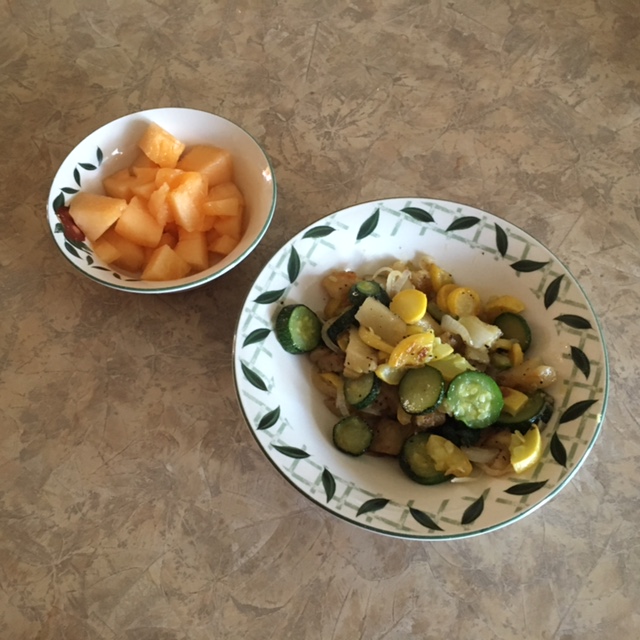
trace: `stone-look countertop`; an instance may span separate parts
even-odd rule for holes
[[[398,639],[636,639],[640,625],[640,469],[639,375],[640,309],[640,4],[631,0],[430,0],[275,1],[9,0],[0,5],[0,212],[0,297],[0,637],[13,640]],[[611,391],[602,436],[573,481],[546,506],[505,529],[466,540],[427,543],[395,539],[364,531],[323,511],[293,489],[262,454],[238,410],[230,366],[234,324],[251,283],[276,249],[295,232],[322,216],[357,202],[409,193],[477,205],[518,225],[546,244],[579,279],[602,323],[610,355]],[[81,277],[56,250],[44,219],[50,181],[67,153],[92,130],[129,112],[162,106],[181,106],[213,111],[241,124],[261,142],[274,163],[280,193],[275,218],[262,243],[242,265],[206,287],[182,294],[142,297],[109,290]]]

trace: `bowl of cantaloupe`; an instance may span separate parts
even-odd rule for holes
[[[95,282],[123,291],[152,294],[182,291],[208,283],[234,268],[253,251],[268,229],[275,211],[277,187],[270,159],[256,139],[238,125],[218,115],[186,108],[159,108],[126,115],[99,128],[77,145],[62,163],[53,180],[49,196],[47,216],[53,239],[64,257],[76,268]]]

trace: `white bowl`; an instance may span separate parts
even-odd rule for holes
[[[108,123],[89,135],[73,149],[61,165],[54,178],[48,199],[47,216],[53,239],[63,255],[73,266],[95,282],[120,290],[137,293],[162,293],[186,290],[208,283],[234,268],[253,251],[267,230],[274,215],[277,191],[275,178],[269,158],[256,140],[239,126],[218,115],[186,108],[160,108],[130,114]],[[156,123],[188,146],[196,144],[212,144],[231,151],[234,163],[235,180],[245,197],[248,222],[243,236],[234,250],[216,264],[201,272],[176,280],[161,282],[144,281],[106,265],[94,254],[89,244],[65,237],[64,229],[56,212],[60,206],[68,204],[78,190],[103,193],[102,180],[107,176],[131,164],[139,151],[137,143],[150,122]]]
[[[608,370],[606,351],[598,321],[581,287],[557,257],[526,232],[489,213],[462,204],[418,198],[397,198],[365,203],[332,214],[296,234],[270,260],[251,288],[239,318],[234,347],[234,375],[239,402],[252,433],[271,464],[302,494],[331,513],[365,529],[397,537],[426,540],[448,540],[478,535],[518,521],[553,498],[574,476],[597,440],[607,404]],[[308,357],[287,354],[274,334],[274,320],[283,304],[302,303],[321,313],[326,302],[318,281],[332,269],[351,269],[364,275],[398,260],[411,261],[420,253],[427,254],[460,283],[474,288],[485,301],[490,295],[517,295],[526,305],[525,316],[534,331],[531,353],[557,369],[559,379],[547,390],[555,400],[554,414],[542,434],[545,449],[539,465],[523,474],[498,477],[480,475],[471,481],[423,487],[404,476],[396,459],[367,456],[353,457],[340,453],[332,444],[331,431],[337,419],[324,405],[323,398],[310,379],[313,368]]]

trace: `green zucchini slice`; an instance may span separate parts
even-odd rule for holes
[[[333,430],[333,440],[334,444],[340,451],[353,456],[359,456],[365,453],[370,446],[373,439],[373,431],[367,422],[358,416],[353,415],[345,417],[335,424]]]
[[[497,425],[507,427],[512,431],[518,430],[524,435],[533,424],[544,425],[549,421],[552,415],[554,406],[554,399],[548,394],[541,390],[537,390],[531,395],[529,399],[520,410],[514,416],[502,411],[496,423]]]
[[[524,353],[530,347],[532,338],[531,330],[528,323],[521,315],[511,312],[504,312],[495,319],[494,324],[501,329],[504,338],[517,341]]]
[[[445,383],[442,373],[433,367],[427,365],[423,367],[408,370],[402,378],[398,387],[398,391],[400,403],[405,412],[412,415],[418,415],[428,413],[436,409],[443,400],[445,392]]]
[[[380,380],[372,371],[355,378],[344,378],[344,390],[346,402],[358,410],[364,409],[372,404],[377,398],[379,394],[381,386]]]
[[[435,485],[449,480],[449,476],[436,469],[434,461],[427,451],[426,444],[430,436],[429,432],[423,431],[410,436],[404,443],[399,459],[400,467],[405,474],[412,480],[418,483],[426,485]]]
[[[278,314],[275,325],[275,334],[282,347],[289,353],[298,354],[310,352],[320,344],[321,338],[322,323],[316,314],[309,308],[302,304],[291,304],[282,308]]]
[[[387,306],[390,304],[390,299],[385,289],[377,282],[369,280],[362,280],[352,286],[349,295],[349,299],[358,308],[367,297],[373,297],[375,298]]]

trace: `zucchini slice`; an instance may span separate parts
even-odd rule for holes
[[[432,485],[441,483],[449,480],[449,476],[435,468],[435,462],[428,452],[426,445],[431,435],[429,432],[423,431],[410,436],[404,443],[399,459],[400,467],[407,476],[414,481],[426,485]]]
[[[333,440],[334,444],[340,451],[353,456],[359,456],[365,453],[370,446],[373,439],[373,431],[367,422],[360,417],[355,415],[345,417],[335,424],[333,430]]]
[[[502,332],[504,338],[517,341],[524,353],[530,347],[532,338],[531,330],[526,320],[519,314],[511,312],[504,312],[495,319],[494,323]]]
[[[537,390],[531,395],[529,399],[520,410],[514,416],[502,411],[495,425],[506,427],[513,431],[518,430],[524,435],[533,424],[544,425],[549,421],[552,415],[554,406],[554,399],[548,394],[541,390]]]
[[[405,412],[411,415],[418,415],[428,413],[436,409],[443,400],[445,393],[445,383],[442,373],[437,369],[428,365],[419,368],[409,369],[402,378],[398,387],[399,401]]]
[[[358,308],[357,306],[350,307],[334,320],[331,323],[326,329],[327,337],[336,345],[338,341],[338,337],[352,326],[357,326],[358,324],[355,318]]]
[[[390,304],[390,299],[385,289],[377,282],[369,280],[362,280],[352,286],[349,295],[349,299],[358,308],[367,297],[373,297],[375,298],[387,306]]]
[[[322,323],[316,314],[309,308],[302,304],[290,304],[281,309],[276,319],[275,328],[276,337],[286,352],[294,354],[298,354],[310,352],[320,344],[321,338]]]
[[[377,398],[379,394],[381,386],[380,380],[372,371],[355,378],[345,378],[344,383],[344,392],[347,403],[359,410],[364,409],[372,404]]]

